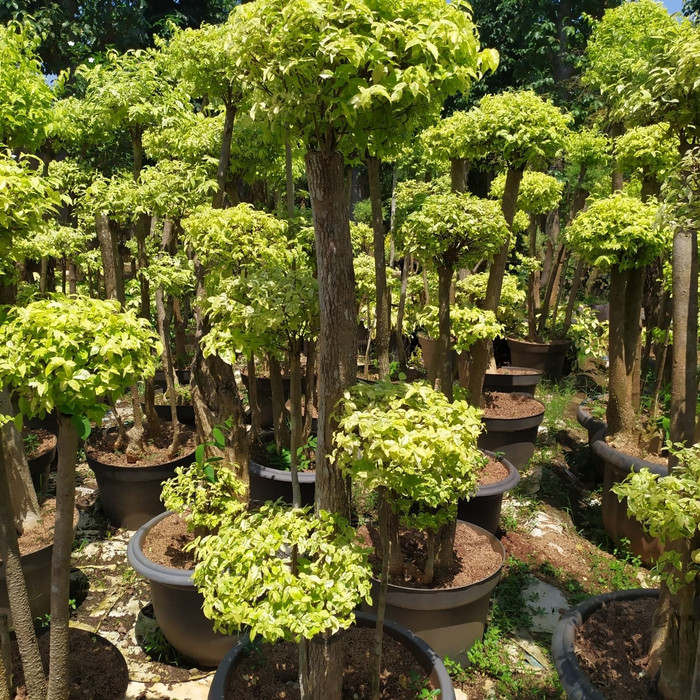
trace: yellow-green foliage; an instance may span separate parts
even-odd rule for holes
[[[631,128],[615,141],[615,153],[619,166],[630,174],[648,177],[660,181],[679,163],[678,138],[671,133],[668,124],[662,123],[649,126]]]
[[[469,497],[476,489],[478,471],[485,461],[477,446],[477,439],[482,429],[481,411],[460,400],[450,403],[444,395],[425,382],[392,384],[388,381],[371,384],[356,384],[347,391],[339,408],[339,425],[334,437],[335,448],[332,458],[336,466],[371,491],[381,487],[387,488],[393,509],[412,527],[434,528],[455,519],[458,499]]]
[[[529,214],[546,214],[558,206],[562,194],[564,183],[556,178],[547,174],[535,171],[526,171],[523,175],[519,188],[517,205],[519,209]],[[502,199],[505,188],[506,174],[501,174],[494,179],[491,185],[490,196],[496,199]]]
[[[450,311],[451,330],[453,342],[452,346],[458,351],[468,351],[477,340],[490,340],[503,333],[503,325],[497,321],[496,316],[492,311],[484,310],[474,306],[464,306],[452,305]],[[437,306],[429,305],[424,307],[417,315],[417,324],[423,327],[428,337],[435,339],[439,338],[439,310]]]

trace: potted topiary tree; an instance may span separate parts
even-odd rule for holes
[[[666,547],[653,568],[661,580],[660,600],[653,619],[652,642],[645,674],[651,684],[658,681],[658,691],[665,700],[676,700],[695,696],[698,690],[698,650],[697,601],[700,595],[700,581],[697,563],[700,550],[700,445],[674,452],[680,463],[665,477],[645,469],[628,475],[626,479],[614,487],[614,494],[625,499],[630,514],[640,522],[649,536],[659,538]],[[590,693],[594,689],[578,665],[573,644],[577,628],[604,604],[611,605],[618,599],[631,599],[658,594],[657,590],[639,589],[598,596],[583,603],[562,618],[552,640],[552,651],[557,671],[564,687],[571,697],[582,690]]]
[[[120,312],[118,302],[104,301],[80,297],[56,298],[29,303],[26,307],[11,307],[0,329],[0,382],[17,399],[20,411],[27,416],[43,415],[56,409],[59,417],[58,451],[59,455],[56,488],[56,517],[51,575],[51,628],[50,671],[48,679],[49,697],[68,698],[68,666],[69,566],[73,531],[75,492],[75,471],[79,439],[89,436],[91,419],[100,421],[109,407],[101,399],[117,400],[130,385],[153,374],[161,343],[146,321],[129,312]],[[23,656],[27,668],[31,663]]]
[[[378,492],[377,512],[380,545],[377,549],[382,561],[382,587],[388,587],[386,617],[406,626],[426,640],[442,656],[458,657],[482,634],[490,596],[497,582],[505,556],[499,541],[490,532],[456,521],[458,500],[472,495],[476,491],[477,473],[486,461],[476,444],[481,428],[480,411],[461,400],[452,401],[423,381],[411,384],[380,382],[372,385],[358,384],[347,391],[339,411],[339,428],[335,436],[334,464],[366,489]],[[466,585],[449,583],[455,572],[455,539],[458,532],[459,539],[470,539],[477,553],[461,550],[461,558],[486,563],[481,578]],[[421,552],[410,561],[405,545],[410,542]],[[440,580],[440,589],[431,590],[433,583]]]

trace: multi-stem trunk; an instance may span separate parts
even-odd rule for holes
[[[439,334],[437,340],[437,365],[438,369],[436,386],[451,402],[453,397],[453,381],[452,350],[450,312],[450,295],[453,272],[453,268],[441,265],[438,269],[438,298]]]
[[[389,294],[386,277],[386,260],[380,179],[380,158],[370,155],[366,160],[369,178],[369,187],[372,215],[373,240],[376,294],[376,328],[375,345],[380,379],[388,379],[390,372],[389,347],[390,343],[390,311]]]
[[[469,403],[475,407],[480,405],[483,382],[488,366],[490,354],[490,340],[477,340],[473,346],[469,382]],[[486,297],[482,307],[496,313],[498,308],[509,250],[511,236],[509,234],[490,266]],[[516,211],[519,189],[523,174],[523,170],[509,169],[507,173],[502,202],[501,206],[505,221],[510,231]]]
[[[301,364],[301,342],[297,337],[290,341],[289,352],[290,372],[290,462],[292,485],[293,503],[295,507],[301,507],[301,495],[298,477],[298,463],[299,459],[298,452],[302,445],[302,387]]]
[[[59,453],[56,483],[56,514],[51,571],[51,617],[49,665],[50,671],[48,685],[47,700],[68,700],[69,687],[68,676],[69,642],[68,638],[70,565],[71,547],[74,535],[73,520],[75,505],[75,476],[78,446],[78,435],[71,416],[59,415],[58,455]]]

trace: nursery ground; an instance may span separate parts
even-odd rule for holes
[[[614,550],[604,533],[600,512],[600,484],[596,484],[588,464],[586,433],[575,421],[576,405],[596,388],[590,376],[578,375],[537,390],[547,407],[534,456],[517,489],[505,499],[500,534],[508,560],[494,600],[484,643],[471,653],[472,665],[467,671],[448,663],[464,699],[477,700],[484,698],[564,698],[554,672],[549,651],[552,630],[561,610],[591,594],[621,588],[649,585],[649,574],[621,550]],[[126,696],[129,700],[195,700],[206,697],[213,670],[198,668],[176,654],[164,639],[151,615],[148,584],[127,564],[126,549],[131,532],[110,526],[101,510],[94,477],[85,463],[79,464],[78,503],[80,517],[73,555],[72,598],[76,601],[71,624],[104,636],[121,650],[128,664],[130,682]]]

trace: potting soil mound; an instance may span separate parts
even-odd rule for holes
[[[516,393],[492,392],[484,392],[482,399],[482,407],[485,417],[496,419],[506,418],[517,419],[538,415],[544,412],[544,406],[538,401],[530,396]]]
[[[298,700],[300,696],[298,682],[298,644],[285,642],[255,648],[231,675],[225,700]],[[427,679],[423,671],[412,655],[392,638],[385,634],[383,638],[381,688],[381,698],[388,700],[415,700],[427,684]],[[371,653],[374,648],[374,629],[351,628],[343,633],[345,644],[345,672],[343,678],[342,699],[367,700],[371,697],[371,672],[373,665]]]

